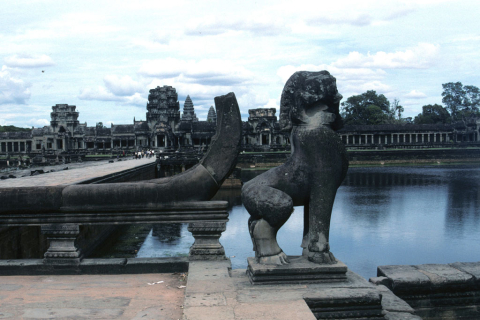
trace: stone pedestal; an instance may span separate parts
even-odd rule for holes
[[[224,247],[220,244],[219,239],[221,235],[226,229],[226,221],[222,222],[213,221],[201,221],[197,222],[193,222],[189,224],[188,229],[192,234],[195,240],[194,243],[190,249],[189,256],[189,260],[224,260],[226,259]]]
[[[338,260],[336,264],[318,264],[308,261],[306,257],[300,256],[289,256],[290,263],[287,265],[264,265],[259,263],[252,257],[247,258],[248,262],[247,274],[249,279],[252,284],[285,284],[306,283],[329,282],[339,282],[347,280],[346,274],[347,270],[347,266],[342,262]]]
[[[49,225],[45,225],[41,226],[42,233],[46,235],[50,244],[48,249],[44,256],[44,264],[57,265],[79,265],[82,258],[82,255],[78,248],[76,248],[75,243],[76,239],[79,234],[79,225],[69,224],[53,224]]]

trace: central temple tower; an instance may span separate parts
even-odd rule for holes
[[[176,89],[171,86],[165,86],[161,87],[157,86],[155,89],[151,89],[148,97],[147,110],[146,117],[150,127],[154,126],[158,123],[166,123],[172,127],[174,127],[176,123],[178,123],[180,119],[180,114],[179,107],[178,96]]]

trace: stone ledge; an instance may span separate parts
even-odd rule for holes
[[[458,292],[479,291],[479,278],[474,275],[480,275],[480,263],[457,263],[453,264],[442,264],[406,265],[379,266],[377,270],[378,277],[369,280],[376,284],[384,284],[397,295],[416,295]]]
[[[5,276],[30,275],[61,275],[84,274],[130,274],[187,272],[189,261],[187,257],[180,257],[178,258],[158,258],[106,259],[83,259],[78,266],[71,266],[51,265],[45,264],[43,259],[0,260],[0,275]]]

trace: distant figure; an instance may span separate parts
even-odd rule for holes
[[[280,116],[280,126],[291,133],[290,137],[292,154],[285,164],[270,170],[247,182],[242,189],[242,201],[251,216],[249,220],[249,229],[255,252],[257,262],[264,264],[275,264],[280,265],[289,263],[288,258],[279,246],[276,239],[277,232],[288,219],[293,211],[293,206],[304,205],[304,234],[302,243],[303,253],[311,262],[332,264],[337,261],[329,249],[329,234],[331,213],[337,189],[345,177],[348,169],[348,161],[345,148],[335,131],[341,128],[342,122],[339,112],[339,103],[342,97],[337,91],[335,78],[326,71],[316,72],[303,72],[294,73],[286,83],[281,97]]]

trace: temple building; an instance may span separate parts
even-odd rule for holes
[[[133,120],[133,124],[111,124],[110,128],[104,127],[101,122],[92,127],[78,121],[79,113],[74,105],[58,104],[52,107],[50,125],[42,128],[34,128],[29,132],[0,132],[0,153],[41,153],[58,154],[63,152],[72,153],[109,153],[115,150],[138,150],[147,148],[168,151],[204,149],[210,144],[212,137],[215,133],[217,117],[213,106],[210,107],[206,121],[200,121],[196,115],[192,99],[187,95],[181,115],[176,89],[170,86],[151,88],[148,96],[146,120]],[[474,117],[451,124],[416,125],[412,124],[353,126],[347,126],[337,132],[346,146],[351,149],[395,147],[409,148],[439,146],[448,146],[454,143],[471,144],[480,144],[480,120]],[[249,109],[249,119],[243,123],[241,146],[244,151],[265,151],[290,150],[289,134],[280,130],[275,108]]]

